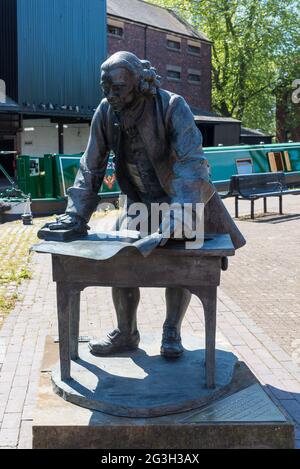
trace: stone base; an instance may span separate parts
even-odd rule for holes
[[[115,416],[102,412],[84,408],[66,401],[52,391],[51,370],[56,363],[58,355],[58,346],[48,337],[45,350],[45,357],[42,369],[38,400],[33,425],[33,448],[38,449],[44,448],[57,449],[63,448],[102,449],[175,449],[260,448],[294,448],[294,432],[292,423],[268,396],[244,363],[240,362],[236,365],[233,380],[229,389],[218,399],[197,409],[158,417],[134,418]]]

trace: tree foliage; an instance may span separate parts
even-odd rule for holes
[[[168,8],[187,21],[197,30],[204,32],[213,43],[212,48],[212,89],[213,109],[225,116],[232,116],[243,121],[244,125],[273,133],[275,129],[276,99],[280,90],[285,92],[295,78],[300,78],[300,32],[299,19],[300,9],[299,2],[294,0],[148,0],[148,1]]]

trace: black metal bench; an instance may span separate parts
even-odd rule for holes
[[[237,219],[239,215],[238,208],[238,201],[243,199],[251,201],[251,219],[254,219],[254,204],[256,199],[263,198],[264,202],[264,213],[267,213],[267,197],[279,197],[279,213],[282,214],[282,196],[292,194],[300,194],[300,189],[298,188],[289,188],[287,184],[284,172],[271,172],[267,173],[263,173],[243,175],[234,175],[231,179],[231,195],[235,197],[235,216]],[[299,180],[299,186],[300,188],[300,178]]]
[[[229,198],[227,197],[232,197],[233,195],[234,190],[232,176],[229,183],[229,186],[227,187],[222,186],[221,188],[217,188],[218,193],[221,198],[222,199]]]
[[[300,187],[300,171],[292,171],[294,172],[285,173],[285,179],[286,185],[289,191],[292,190],[292,193],[295,194],[299,193]]]

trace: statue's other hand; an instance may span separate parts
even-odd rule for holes
[[[174,232],[175,228],[173,214],[168,212],[167,213],[163,218],[158,231],[161,236],[162,236],[161,240],[159,244],[161,246],[165,246],[166,243],[174,236]]]
[[[47,223],[42,228],[47,228],[51,231],[64,230],[73,231],[76,233],[85,234],[90,228],[85,220],[81,217],[75,214],[73,215],[68,214],[64,214],[57,217],[56,221]]]
[[[167,238],[162,238],[160,242],[159,241],[159,246],[163,247],[164,245],[165,247],[166,243],[170,240]]]

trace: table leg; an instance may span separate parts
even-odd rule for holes
[[[60,365],[61,373],[61,380],[64,381],[70,379],[70,361],[71,357],[70,352],[70,313],[71,297],[72,291],[69,284],[65,282],[57,282],[56,289],[57,287],[57,302],[58,322],[59,344]]]
[[[201,301],[203,306],[204,311],[205,323],[205,339],[206,347],[205,356],[206,378],[206,382],[207,388],[215,388],[215,350],[216,328],[216,321],[217,299],[217,287],[208,287],[201,287],[191,290]]]
[[[70,301],[70,356],[71,360],[76,360],[79,358],[78,349],[79,334],[80,314],[80,290],[72,289]]]

